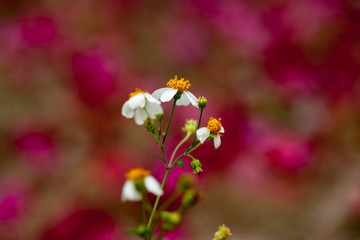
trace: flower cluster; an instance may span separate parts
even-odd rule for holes
[[[178,210],[174,211],[165,211],[173,199],[169,199],[162,204],[157,212],[160,197],[164,194],[163,189],[170,171],[178,165],[184,169],[185,163],[180,159],[185,158],[191,159],[191,168],[194,174],[200,175],[203,171],[201,161],[192,157],[192,152],[202,145],[207,140],[214,141],[214,145],[217,150],[221,144],[220,136],[224,133],[224,129],[221,123],[221,118],[216,119],[212,117],[209,119],[206,127],[200,127],[203,111],[207,105],[207,101],[205,97],[196,98],[189,90],[191,85],[189,81],[176,76],[167,82],[166,87],[158,89],[151,94],[147,91],[137,88],[129,94],[129,98],[124,104],[122,108],[122,115],[127,118],[134,118],[136,124],[145,126],[146,130],[153,134],[154,138],[159,146],[163,156],[152,155],[156,158],[162,160],[165,168],[165,174],[161,185],[151,174],[151,172],[140,167],[132,169],[125,174],[126,181],[123,187],[121,201],[142,201],[143,222],[146,215],[150,215],[146,226],[145,222],[134,229],[129,229],[127,233],[135,234],[145,239],[150,240],[154,233],[157,223],[162,230],[161,234],[172,231],[181,221],[184,211],[195,204],[202,198],[202,194],[192,185],[193,180],[186,178],[180,178],[178,182],[178,187],[176,193],[182,195],[182,203]],[[176,147],[168,160],[164,147],[175,106],[187,106],[190,104],[200,110],[199,122],[193,119],[187,120],[182,129],[186,134]],[[164,115],[161,103],[168,102],[173,100],[173,106],[164,132],[161,126]],[[192,142],[182,154],[177,154],[180,147],[188,141],[191,136],[194,136]],[[147,191],[157,196],[153,207],[151,207],[147,196]],[[161,239],[161,235],[157,239]]]

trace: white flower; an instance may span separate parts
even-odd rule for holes
[[[185,82],[184,78],[179,79],[175,75],[174,79],[170,79],[166,85],[167,85],[167,87],[156,90],[152,95],[154,98],[158,99],[163,102],[168,102],[179,92],[181,93],[181,97],[177,100],[176,105],[181,106],[186,106],[190,104],[190,102],[193,106],[198,107],[198,99],[190,92],[188,90],[191,85],[187,79]]]
[[[221,121],[220,123],[221,118],[217,119],[211,117],[208,123],[207,127],[204,127],[200,128],[196,131],[196,135],[199,141],[203,144],[207,138],[211,135],[213,135],[214,139],[214,146],[216,150],[221,144],[221,140],[220,138],[221,134],[225,132],[223,126],[222,128]]]
[[[126,177],[127,179],[123,187],[122,192],[121,201],[125,202],[126,201],[140,201],[142,200],[142,196],[140,192],[136,189],[136,182],[138,182],[142,185],[142,180],[147,191],[152,193],[158,196],[163,195],[163,191],[161,188],[160,184],[154,177],[150,175],[150,171],[145,170],[141,168],[134,168],[136,169],[131,169],[127,174],[126,172]]]
[[[130,97],[128,101],[126,101],[122,107],[122,115],[127,118],[129,119],[134,117],[135,119],[136,124],[140,125],[144,124],[145,119],[147,118],[147,114],[144,108],[148,111],[149,114],[152,119],[155,119],[155,115],[159,113],[163,113],[163,110],[160,104],[162,104],[161,103],[147,92],[137,88],[134,90],[136,91],[129,94]]]

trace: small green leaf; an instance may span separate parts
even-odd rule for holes
[[[182,168],[184,168],[184,162],[182,161],[177,161],[177,165],[178,165]]]

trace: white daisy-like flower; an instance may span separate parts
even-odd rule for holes
[[[186,82],[184,78],[178,79],[178,77],[174,75],[174,79],[170,79],[167,83],[165,88],[161,88],[153,92],[152,96],[157,99],[158,99],[162,102],[168,102],[179,92],[181,93],[181,97],[177,100],[176,105],[181,106],[186,106],[190,104],[190,102],[193,106],[198,107],[198,99],[190,92],[188,90],[191,85],[187,79]]]
[[[147,114],[144,108],[146,108],[151,118],[153,119],[157,118],[154,116],[159,113],[163,113],[163,110],[161,106],[161,102],[160,101],[156,99],[146,91],[142,91],[141,89],[137,88],[136,87],[135,91],[130,93],[129,95],[130,99],[126,101],[122,107],[122,115],[127,118],[129,119],[134,117],[135,119],[136,124],[141,125],[143,124],[147,117]]]
[[[142,200],[142,196],[140,192],[136,189],[136,183],[139,182],[142,184],[142,180],[147,191],[152,193],[158,196],[163,195],[163,191],[161,188],[160,184],[154,177],[150,175],[152,173],[151,172],[142,168],[135,168],[126,173],[125,175],[127,179],[123,187],[122,192],[121,200],[122,202],[129,201],[140,201]]]
[[[201,143],[201,144],[205,142],[205,141],[211,134],[214,138],[214,146],[216,150],[221,144],[221,140],[220,138],[221,134],[225,132],[223,127],[222,126],[221,122],[221,118],[217,119],[211,117],[208,123],[207,127],[204,127],[200,128],[196,131],[196,135],[199,140]]]

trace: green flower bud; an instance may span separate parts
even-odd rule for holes
[[[225,240],[229,239],[232,234],[231,233],[229,228],[227,228],[224,224],[220,226],[219,225],[219,230],[215,233],[214,238],[213,240]]]
[[[173,212],[163,211],[160,214],[160,218],[165,222],[175,226],[176,225],[180,223],[181,219],[181,214],[177,212]]]
[[[180,193],[181,192],[185,191],[189,189],[193,186],[194,182],[194,177],[188,174],[184,174],[180,176],[177,183],[177,189]]]
[[[198,106],[200,109],[204,109],[205,108],[207,103],[207,99],[204,97],[200,97],[198,101]]]
[[[187,190],[183,196],[182,200],[182,204],[184,207],[188,207],[193,205],[202,198],[203,198],[203,195],[195,189],[193,188],[188,190]]]
[[[141,237],[145,237],[147,235],[152,231],[144,225],[142,224],[140,225],[135,229],[129,229],[125,232],[128,234],[135,234]]]
[[[182,131],[186,132],[190,134],[195,134],[195,133],[197,129],[197,124],[196,120],[192,120],[193,119],[189,120],[186,120],[186,122],[183,128],[182,127]]]
[[[154,119],[152,119],[149,117],[148,116],[144,122],[144,125],[147,130],[148,131],[152,133],[155,133],[156,129],[156,126],[153,120]]]
[[[196,174],[200,175],[202,171],[203,171],[201,167],[202,167],[202,165],[200,161],[196,159],[192,161],[191,164],[191,169],[192,169],[194,174]]]
[[[164,116],[164,114],[163,113],[159,113],[155,115],[155,116],[158,121],[162,121]]]

